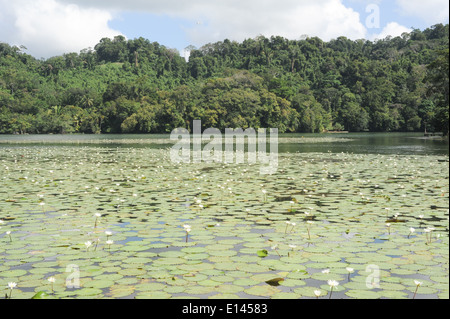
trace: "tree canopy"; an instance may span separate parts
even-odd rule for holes
[[[178,127],[191,128],[192,120],[199,119],[207,127],[214,127],[223,130],[229,127],[278,128],[280,132],[322,132],[331,130],[362,131],[437,131],[448,132],[449,105],[449,25],[438,24],[423,31],[416,29],[399,37],[388,37],[378,41],[359,40],[355,41],[342,37],[326,42],[316,37],[292,40],[277,36],[268,38],[261,36],[240,43],[228,40],[209,44],[197,49],[192,47],[188,62],[177,51],[143,38],[128,40],[121,36],[101,39],[94,49],[86,49],[78,53],[69,53],[40,61],[25,53],[26,48],[0,43],[0,133],[167,133]]]

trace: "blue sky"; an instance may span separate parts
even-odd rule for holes
[[[424,29],[438,23],[448,23],[449,0],[219,0],[84,0],[0,0],[0,41],[15,45],[24,45],[29,53],[38,58],[43,58],[93,47],[104,37],[113,37],[120,34],[130,39],[143,37],[171,48],[177,48],[183,55],[184,48],[191,44],[197,47],[226,39],[241,41],[261,35],[267,36],[278,35],[291,39],[300,39],[303,35],[317,36],[326,41],[342,35],[354,40],[364,38],[371,40],[382,39],[388,35],[397,36],[414,28]]]
[[[185,30],[192,27],[197,23],[187,20],[189,19],[171,17],[164,14],[156,14],[141,12],[123,12],[116,18],[109,23],[110,27],[116,30],[120,30],[126,37],[132,39],[142,37],[161,44],[171,48],[176,48],[180,50],[191,44]]]

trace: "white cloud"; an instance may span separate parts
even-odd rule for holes
[[[219,1],[203,0],[180,1],[176,0],[155,0],[151,1],[135,0],[124,1],[118,0],[102,1],[83,0],[76,2],[83,6],[107,9],[147,12],[155,14],[164,14],[174,17],[186,19],[195,22],[202,22],[185,30],[193,44],[198,45],[227,39],[241,41],[247,38],[252,38],[260,34],[267,36],[278,35],[297,40],[301,35],[317,36],[325,40],[344,35],[352,39],[363,38],[367,32],[360,20],[360,16],[356,11],[343,5],[341,0],[238,0],[223,0]],[[72,0],[60,0],[68,3]]]
[[[326,41],[343,35],[351,39],[381,39],[389,35],[394,37],[411,30],[395,22],[391,22],[378,34],[372,34],[364,24],[365,17],[346,5],[340,0],[194,0],[187,1],[172,0],[77,0],[0,0],[0,41],[18,45],[22,44],[28,47],[30,53],[37,57],[47,57],[69,52],[79,52],[82,48],[93,47],[102,37],[112,37],[122,33],[107,26],[121,11],[159,14],[192,22],[183,26],[183,30],[189,39],[190,43],[198,47],[205,44],[226,39],[241,41],[247,38],[253,38],[261,34],[267,37],[278,35],[291,39],[299,39],[302,35],[317,36]],[[418,17],[432,21],[448,19],[448,0],[396,0],[401,14]],[[154,30],[153,33],[164,33],[164,30]],[[381,3],[381,0],[371,0],[371,3]]]
[[[0,0],[1,21],[0,26],[0,40],[16,45],[26,45],[29,53],[37,57],[48,57],[70,52],[78,52],[82,49],[95,46],[102,37],[112,37],[121,33],[108,27],[108,21],[114,19],[111,12],[94,8],[83,8],[73,4],[63,4],[53,0],[40,0],[34,1],[18,0],[12,1]]]
[[[404,32],[409,33],[412,31],[411,29],[401,25],[396,22],[392,22],[387,24],[385,28],[378,34],[374,34],[370,36],[369,35],[370,40],[376,40],[376,39],[380,40],[384,39],[389,36],[394,37],[401,36]]]
[[[338,0],[298,1],[281,0],[277,1],[250,1],[246,0],[244,4],[233,6],[211,6],[203,9],[202,15],[206,17],[206,26],[196,27],[188,31],[191,38],[195,43],[203,43],[222,40],[226,38],[233,40],[241,41],[247,38],[252,38],[260,34],[269,37],[273,35],[277,35],[292,39],[298,39],[304,34],[311,36],[318,36],[324,40],[328,40],[343,35],[355,39],[365,37],[366,28],[361,24],[359,14],[351,9],[347,8]]]
[[[419,18],[429,24],[444,23],[448,23],[449,19],[449,0],[397,0],[397,3],[399,6],[402,14],[405,15]]]

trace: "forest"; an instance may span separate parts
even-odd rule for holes
[[[188,61],[175,50],[143,38],[127,39],[122,36],[101,39],[95,47],[46,59],[37,59],[26,53],[27,49],[0,42],[0,134],[49,134],[168,133],[179,127],[191,129],[192,120],[201,120],[204,128],[278,128],[280,133],[318,133],[330,131],[369,132],[442,132],[449,135],[449,25],[438,24],[423,30],[415,29],[410,33],[374,41],[364,40],[352,40],[342,37],[325,42],[318,38],[305,36],[298,40],[290,40],[277,36],[270,37],[258,36],[240,43],[229,40],[208,44],[200,48],[191,47]]]

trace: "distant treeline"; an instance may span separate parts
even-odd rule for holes
[[[205,127],[226,128],[278,128],[280,132],[321,132],[332,130],[385,132],[390,131],[435,131],[448,132],[449,106],[449,25],[438,24],[422,31],[417,29],[398,37],[374,41],[362,40],[353,41],[343,37],[326,42],[316,37],[293,40],[277,37],[268,38],[261,36],[240,43],[227,40],[206,45],[198,49],[192,47],[188,63],[177,51],[143,38],[128,40],[121,36],[102,39],[94,48],[41,60],[25,53],[26,48],[0,43],[0,133],[167,133],[178,127],[191,128],[192,120],[199,119]]]

